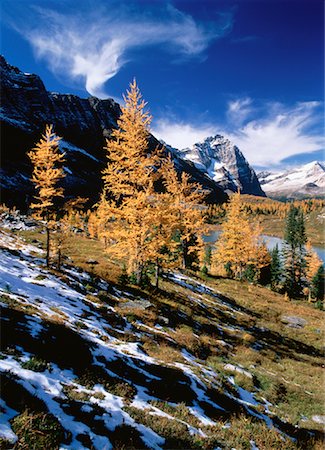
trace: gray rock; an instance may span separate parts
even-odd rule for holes
[[[148,300],[142,299],[136,299],[134,300],[130,300],[124,303],[119,305],[121,309],[136,309],[145,310],[151,306],[152,306],[152,302],[151,304]]]
[[[285,324],[289,327],[296,328],[302,328],[307,324],[307,320],[304,319],[300,317],[294,316],[282,316],[281,318],[281,322]]]
[[[324,424],[325,426],[325,416],[323,415],[314,415],[313,417],[312,415],[312,420],[317,423]]]
[[[163,326],[168,326],[169,324],[169,319],[166,317],[159,315],[157,318],[158,324],[162,325]]]
[[[229,363],[224,366],[224,370],[241,373],[242,374],[246,376],[251,379],[252,379],[252,374],[248,371],[238,366],[236,366],[232,364]]]

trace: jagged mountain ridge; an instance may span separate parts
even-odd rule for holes
[[[47,123],[52,123],[57,134],[63,137],[61,148],[66,152],[66,177],[64,183],[65,190],[68,196],[75,196],[79,195],[89,197],[93,200],[97,200],[96,195],[101,189],[101,174],[106,162],[104,147],[106,138],[110,136],[111,132],[117,125],[117,121],[121,111],[119,104],[112,99],[101,100],[94,97],[83,99],[75,95],[51,93],[47,91],[41,79],[37,75],[24,73],[19,69],[7,63],[4,57],[0,56],[1,102],[1,139],[2,145],[1,154],[2,158],[1,173],[2,201],[6,202],[11,206],[15,205],[24,208],[29,202],[34,189],[29,180],[31,172],[31,165],[25,153],[37,142]],[[227,197],[222,188],[199,170],[191,163],[173,155],[176,167],[179,172],[185,171],[191,175],[192,180],[201,183],[204,188],[209,191],[208,201],[212,203],[223,202]],[[151,134],[149,145],[151,149],[161,144]]]
[[[258,176],[260,183],[268,196],[276,197],[299,198],[303,197],[324,196],[325,194],[325,168],[323,164],[317,161],[313,161],[305,165],[288,170],[279,172],[264,171],[259,173]]]
[[[223,187],[226,192],[236,192],[239,188],[242,193],[261,196],[265,196],[254,170],[249,164],[240,150],[231,141],[224,137],[217,134],[217,135],[208,137],[202,142],[194,144],[193,148],[186,148],[178,151],[178,154],[185,159],[193,162],[198,169],[205,173],[213,180]]]

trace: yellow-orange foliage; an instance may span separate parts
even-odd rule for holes
[[[171,224],[173,234],[177,233],[180,240],[182,263],[184,268],[186,264],[187,255],[197,250],[201,265],[203,265],[204,253],[204,246],[202,236],[208,232],[208,228],[205,219],[205,212],[204,201],[206,193],[200,184],[191,182],[189,175],[183,172],[179,180],[178,176],[170,156],[164,162],[161,167],[161,172],[163,177],[167,195],[169,195],[169,211],[173,218]],[[196,242],[192,241],[194,236]]]
[[[249,224],[248,214],[243,205],[239,191],[231,197],[227,210],[225,222],[223,224],[222,231],[213,254],[214,265],[222,269],[227,265],[234,277],[241,278],[245,269],[252,265],[258,273],[262,267],[270,264],[270,256],[264,243],[261,239],[261,229],[259,223]]]
[[[61,138],[55,135],[52,129],[52,125],[47,125],[46,128],[45,133],[35,147],[28,154],[29,157],[33,165],[33,171],[31,181],[33,182],[38,193],[34,198],[38,201],[30,206],[38,211],[42,217],[47,214],[49,210],[53,205],[54,197],[63,197],[63,189],[58,187],[58,183],[64,176],[64,172],[62,166],[65,161],[63,154],[59,152],[59,142]]]
[[[107,152],[108,164],[103,173],[103,178],[105,191],[113,195],[115,201],[118,202],[126,197],[130,196],[134,197],[140,192],[145,191],[152,180],[154,167],[158,160],[157,153],[148,154],[149,126],[152,118],[149,113],[145,110],[146,104],[143,99],[135,80],[130,85],[130,89],[124,97],[125,105],[122,109],[122,113],[118,121],[118,128],[112,132],[111,139],[107,141]]]
[[[310,288],[312,281],[314,277],[317,273],[319,269],[322,264],[321,260],[317,254],[313,249],[310,240],[308,240],[305,247],[306,249],[306,277],[308,285],[308,295],[310,300]]]
[[[295,206],[300,208],[304,213],[305,215],[315,211],[321,211],[325,206],[325,200],[321,199],[313,199],[297,200],[293,202],[282,202],[268,198],[259,197],[247,195],[243,195],[242,202],[243,206],[250,216],[266,215],[275,216],[281,218],[285,218],[290,208],[291,203]],[[224,217],[227,209],[227,204],[223,204],[221,205],[211,205],[209,208],[209,215],[210,219],[216,219]]]
[[[54,199],[57,197],[63,197],[63,188],[58,186],[58,182],[64,177],[64,172],[62,166],[65,161],[64,156],[59,150],[59,145],[60,137],[56,136],[52,129],[52,125],[47,125],[44,134],[36,145],[28,154],[33,166],[33,171],[31,180],[35,185],[37,192],[35,199],[37,201],[30,206],[36,211],[37,216],[45,219],[45,226],[47,234],[46,257],[46,262],[49,266],[50,246],[50,229],[53,224],[54,217],[53,214]]]
[[[130,84],[130,89],[124,98],[125,102],[118,124],[118,129],[113,131],[111,140],[107,141],[107,152],[108,164],[103,173],[104,191],[98,206],[96,227],[99,234],[106,242],[106,250],[111,256],[121,259],[128,257],[128,269],[129,273],[135,272],[140,283],[144,267],[149,258],[152,237],[153,217],[153,206],[155,202],[154,179],[155,166],[158,161],[157,152],[149,153],[148,149],[149,125],[152,118],[145,109],[146,104],[143,100],[135,81]]]
[[[135,81],[130,86],[118,124],[119,129],[113,131],[111,140],[107,142],[107,152],[108,164],[103,173],[104,189],[96,210],[89,219],[88,227],[91,234],[104,240],[107,253],[119,260],[127,262],[128,274],[135,273],[137,277],[137,283],[141,281],[143,271],[150,262],[156,265],[156,282],[158,281],[159,269],[163,267],[171,267],[177,264],[176,248],[180,245],[174,239],[176,230],[180,231],[183,243],[200,228],[202,213],[197,204],[203,197],[202,189],[197,185],[190,183],[188,176],[184,175],[179,180],[171,159],[164,160],[160,151],[149,152],[148,147],[150,116],[145,110],[145,104]],[[165,185],[165,190],[159,194],[155,188],[155,181]]]

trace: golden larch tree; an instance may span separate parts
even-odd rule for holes
[[[35,203],[31,203],[31,208],[35,210],[36,216],[44,220],[46,232],[46,265],[49,266],[50,250],[50,231],[55,221],[54,212],[54,202],[57,197],[63,197],[63,188],[57,185],[64,177],[63,164],[65,161],[64,154],[60,153],[59,146],[59,142],[61,138],[54,133],[52,125],[47,125],[44,133],[40,140],[32,150],[28,154],[33,166],[33,171],[31,181],[34,183],[37,193],[35,197]]]
[[[99,233],[106,240],[106,250],[111,256],[121,259],[128,255],[128,273],[136,273],[137,283],[141,282],[143,271],[148,260],[148,250],[151,240],[151,232],[153,224],[152,212],[155,193],[154,187],[155,167],[158,161],[157,151],[150,153],[148,148],[149,130],[151,115],[145,110],[146,106],[135,80],[133,81],[127,94],[124,98],[125,105],[122,109],[122,113],[118,121],[118,128],[112,132],[111,139],[107,141],[107,152],[108,164],[103,173],[104,190],[98,205],[97,220],[97,226]]]
[[[215,266],[224,271],[225,266],[233,278],[241,278],[248,267],[251,266],[258,272],[270,262],[266,247],[260,237],[261,233],[260,225],[258,223],[250,224],[248,214],[241,199],[241,194],[237,191],[231,198],[227,208],[225,221],[222,226],[222,230],[213,253],[213,261]]]
[[[208,232],[208,226],[205,220],[205,213],[207,213],[207,209],[204,204],[207,193],[199,183],[190,182],[190,176],[183,172],[179,178],[173,162],[170,156],[164,162],[161,167],[161,171],[164,181],[166,191],[169,196],[170,213],[173,218],[171,222],[172,235],[176,235],[179,241],[179,248],[181,257],[182,267],[185,269],[188,263],[188,258],[193,252],[197,252],[199,256],[203,254],[203,243],[202,236]]]
[[[308,240],[305,247],[306,249],[306,254],[305,258],[306,262],[306,274],[307,284],[308,300],[311,301],[311,286],[313,278],[315,277],[319,269],[322,265],[322,261],[317,254],[313,249],[312,245],[310,240]]]

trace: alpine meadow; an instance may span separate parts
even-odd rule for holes
[[[325,444],[324,335],[325,188],[323,63],[324,3],[320,0],[265,1],[181,0],[82,1],[2,0],[0,20],[4,56],[0,56],[1,107],[0,302],[0,449],[17,450],[163,450],[322,450]]]

